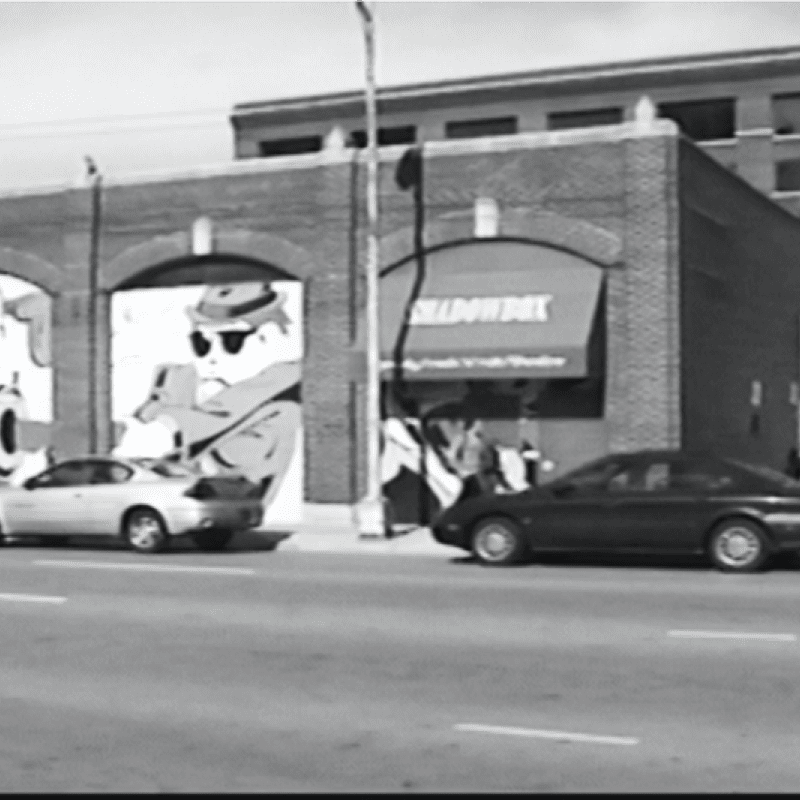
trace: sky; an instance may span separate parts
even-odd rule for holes
[[[104,175],[115,178],[229,162],[233,153],[233,138],[228,116],[235,103],[362,88],[364,51],[360,19],[352,0],[297,2],[0,2],[0,192],[77,183],[84,171],[83,156],[91,155]],[[452,2],[375,0],[377,77],[379,86],[562,66],[750,48],[800,45],[800,2]]]

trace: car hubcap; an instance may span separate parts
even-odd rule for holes
[[[501,525],[494,525],[483,528],[478,537],[477,544],[477,549],[480,556],[486,560],[492,561],[501,560],[508,556],[514,548],[515,542],[515,537],[508,529]]]
[[[157,521],[150,517],[142,517],[133,522],[130,527],[129,537],[132,544],[138,548],[148,549],[156,544],[161,533],[159,525]]]
[[[719,558],[726,565],[739,567],[752,563],[760,551],[760,543],[758,537],[749,529],[741,527],[728,529],[718,537],[716,551]]]

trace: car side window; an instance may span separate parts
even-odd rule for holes
[[[715,491],[733,485],[734,481],[733,477],[721,470],[709,465],[697,464],[679,464],[674,467],[670,482],[670,487],[677,490]]]
[[[75,461],[61,464],[36,478],[33,485],[37,487],[52,488],[86,485],[92,482],[93,469],[91,463]]]
[[[133,473],[131,469],[124,465],[116,462],[108,461],[100,461],[92,463],[93,471],[91,481],[92,485],[102,485],[123,483],[127,481]]]
[[[564,485],[576,490],[592,490],[605,488],[609,480],[618,472],[620,467],[619,463],[614,461],[594,465],[577,471],[571,475],[566,477]]]
[[[621,471],[612,477],[607,487],[610,492],[626,491],[643,492],[653,492],[665,490],[669,486],[670,465],[665,462],[656,462],[648,465],[635,465]]]

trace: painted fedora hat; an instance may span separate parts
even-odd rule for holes
[[[197,305],[188,307],[186,312],[194,325],[206,325],[246,324],[255,329],[270,321],[275,322],[283,331],[289,319],[283,309],[285,299],[284,295],[277,293],[268,282],[249,282],[246,283],[221,284],[208,287]]]

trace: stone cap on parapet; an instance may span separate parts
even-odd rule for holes
[[[456,156],[499,154],[533,149],[563,147],[597,143],[609,143],[641,138],[676,138],[681,136],[678,126],[669,119],[656,119],[644,124],[635,121],[595,127],[554,131],[531,132],[467,139],[430,141],[423,144],[425,155],[432,158]],[[252,158],[201,165],[189,168],[157,170],[124,174],[103,174],[103,186],[107,188],[165,183],[178,183],[219,178],[287,172],[366,162],[368,155],[366,151],[349,148],[332,147],[313,153],[265,158]],[[88,188],[84,181],[0,191],[0,200],[63,194]],[[381,146],[379,153],[379,162],[391,164],[398,161],[408,149],[408,145]]]

